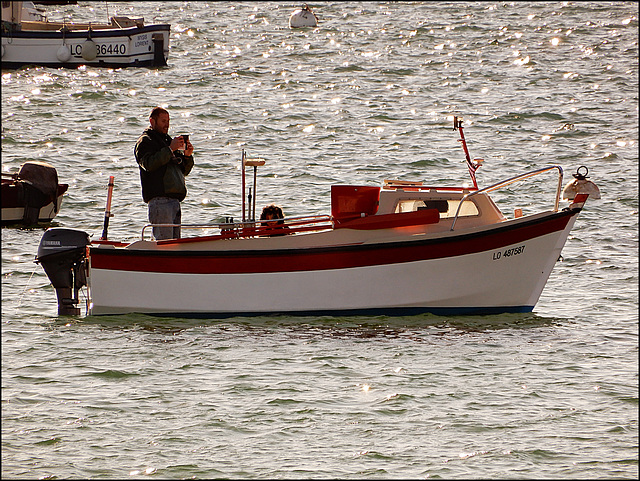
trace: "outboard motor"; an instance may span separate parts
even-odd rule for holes
[[[66,228],[50,228],[44,234],[40,242],[35,262],[41,264],[56,291],[58,302],[58,315],[80,315],[78,291],[87,284],[86,275],[86,246],[90,244],[89,234],[79,230]]]

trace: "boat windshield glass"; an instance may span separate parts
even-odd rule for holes
[[[395,210],[396,213],[412,212],[424,209],[438,209],[441,219],[445,218],[454,217],[460,202],[459,200],[451,200],[441,199],[425,200],[406,199],[399,200]],[[459,216],[474,216],[480,214],[474,202],[467,200],[463,204],[460,210]]]

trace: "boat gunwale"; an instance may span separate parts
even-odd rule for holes
[[[96,256],[157,257],[161,258],[176,257],[255,257],[289,256],[298,253],[321,254],[386,249],[395,249],[405,247],[423,247],[452,242],[466,242],[489,236],[504,236],[506,232],[530,228],[534,226],[559,220],[567,216],[567,223],[571,217],[580,213],[582,209],[578,207],[568,208],[557,212],[549,211],[515,219],[506,220],[498,224],[481,226],[481,231],[474,227],[474,232],[452,231],[439,232],[436,237],[422,238],[410,238],[403,240],[353,243],[336,245],[327,245],[296,247],[286,247],[270,249],[242,249],[220,250],[209,249],[197,250],[175,250],[151,248],[131,248],[132,243],[126,245],[110,243],[108,248],[100,247],[103,242],[91,243],[88,247],[88,257]],[[564,229],[566,224],[562,228],[539,232],[526,238],[531,239]],[[510,244],[511,242],[505,241],[496,243],[495,248]],[[480,252],[484,249],[478,249],[474,252]]]

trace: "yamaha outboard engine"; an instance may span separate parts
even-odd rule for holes
[[[86,246],[90,244],[89,235],[83,231],[66,228],[50,228],[44,234],[39,245],[36,262],[41,264],[56,291],[58,302],[58,315],[80,315],[78,292],[86,283]]]

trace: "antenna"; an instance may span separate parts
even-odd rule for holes
[[[462,120],[455,116],[454,117],[454,130],[458,130],[461,138],[459,140],[462,144],[465,154],[470,176],[473,182],[474,187],[477,191],[478,188],[475,173],[480,166],[484,159],[474,159],[474,161],[471,160],[464,135],[462,125]]]

